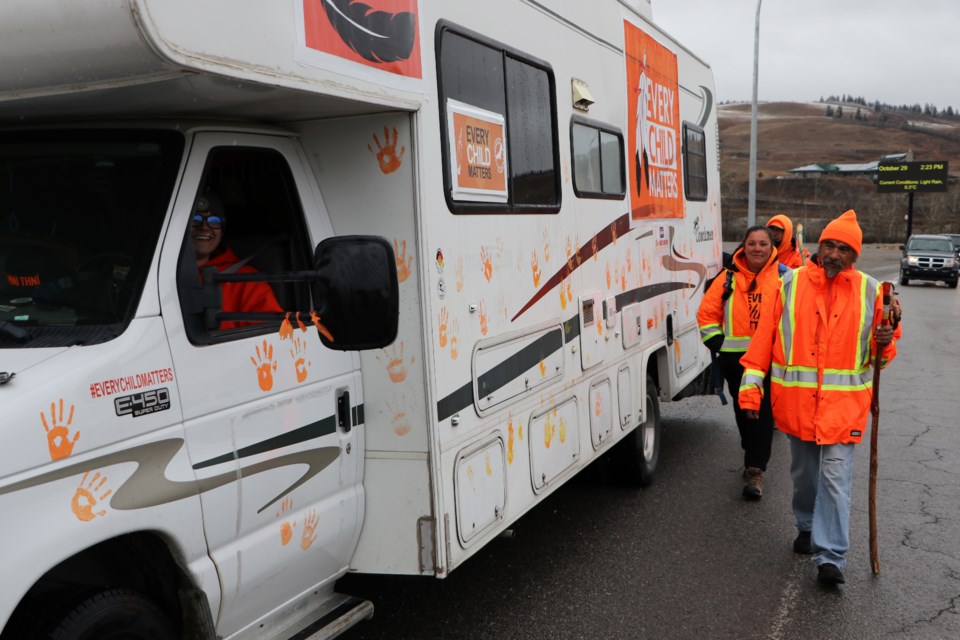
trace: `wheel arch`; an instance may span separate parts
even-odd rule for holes
[[[20,601],[2,634],[0,640],[10,640],[23,636],[24,631],[33,629],[61,612],[54,603],[66,603],[82,595],[109,588],[125,588],[139,592],[155,603],[180,630],[180,636],[186,640],[214,637],[212,615],[205,596],[186,569],[186,564],[179,549],[167,536],[155,531],[138,531],[102,541],[63,560],[38,579]]]

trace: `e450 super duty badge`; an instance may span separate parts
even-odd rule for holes
[[[170,396],[167,388],[149,390],[115,398],[114,403],[117,416],[132,415],[134,418],[169,409],[170,405]]]

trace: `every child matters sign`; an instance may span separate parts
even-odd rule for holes
[[[680,132],[677,56],[631,23],[625,20],[625,50],[628,96],[627,112],[629,117],[628,138],[630,165],[630,204],[632,220],[651,218],[678,218],[683,216],[682,177],[680,162],[681,141]]]
[[[452,196],[458,200],[492,202],[507,202],[507,161],[504,115],[475,107],[452,99],[447,101],[448,130],[450,134],[449,153],[453,190]]]

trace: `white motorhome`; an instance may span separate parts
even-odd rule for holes
[[[702,383],[709,359],[698,338],[695,316],[706,278],[719,270],[721,253],[717,125],[711,69],[652,22],[649,0],[488,0],[278,0],[8,0],[0,5],[0,392],[0,546],[3,556],[0,620],[3,640],[22,637],[95,638],[119,628],[138,638],[248,638],[331,637],[372,613],[372,604],[334,593],[334,582],[348,571],[445,576],[591,462],[609,454],[628,481],[649,484],[659,455],[659,402],[677,399]],[[198,212],[199,201],[216,202],[220,223]],[[240,285],[274,302],[251,302]],[[215,234],[220,244],[213,253],[200,250]]]

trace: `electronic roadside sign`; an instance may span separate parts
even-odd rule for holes
[[[948,161],[908,162],[883,161],[878,164],[878,193],[888,193],[941,192],[947,190],[948,182]]]

